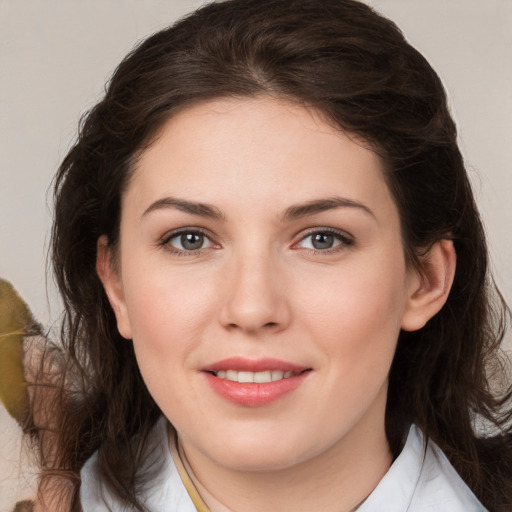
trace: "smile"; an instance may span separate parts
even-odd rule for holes
[[[285,361],[269,358],[253,360],[242,357],[232,357],[212,364],[202,368],[201,372],[210,388],[220,398],[238,406],[251,408],[265,406],[282,399],[286,396],[291,394],[301,386],[312,372],[312,368]]]
[[[285,379],[295,376],[302,372],[297,372],[277,370],[271,370],[254,372],[250,371],[224,370],[221,370],[215,373],[215,376],[219,378],[234,382],[243,383],[256,383],[261,384],[279,381]]]

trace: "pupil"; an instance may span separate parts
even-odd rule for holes
[[[201,248],[203,244],[204,238],[203,234],[192,233],[189,233],[181,235],[181,243],[183,247],[187,250],[196,250]]]
[[[329,234],[319,233],[313,235],[312,244],[315,249],[328,249],[332,247],[334,240],[334,236]]]

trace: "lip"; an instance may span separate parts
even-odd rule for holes
[[[239,406],[252,407],[259,407],[273,403],[298,388],[304,381],[310,373],[311,368],[276,359],[268,358],[253,360],[241,357],[233,357],[216,362],[201,369],[209,385],[214,392],[226,400]],[[216,377],[215,372],[229,370],[257,372],[275,370],[294,372],[296,375],[276,381],[265,383],[240,383]]]
[[[295,372],[301,372],[310,368],[300,365],[272,358],[265,358],[253,360],[238,356],[225,359],[211,364],[202,368],[201,370],[207,372],[214,372],[232,370],[256,372],[270,370],[279,370],[284,372],[288,371]]]

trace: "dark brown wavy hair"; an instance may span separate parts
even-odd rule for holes
[[[444,450],[452,464],[485,506],[494,511],[510,510],[512,504],[512,455],[508,377],[501,372],[506,368],[499,349],[510,313],[489,275],[487,250],[483,229],[457,142],[457,136],[440,79],[420,53],[409,45],[396,25],[356,0],[234,0],[209,4],[141,43],[123,60],[108,83],[104,98],[82,119],[78,138],[60,167],[55,180],[55,219],[52,236],[52,263],[65,306],[61,348],[43,370],[55,372],[51,380],[60,390],[51,423],[51,451],[40,434],[44,481],[56,476],[63,478],[72,494],[72,510],[79,510],[79,472],[86,459],[98,449],[102,481],[126,504],[143,511],[138,495],[146,476],[138,471],[148,434],[161,414],[139,372],[131,343],[123,339],[117,331],[115,318],[95,269],[97,239],[105,234],[114,250],[119,239],[120,200],[137,158],[169,118],[192,105],[220,97],[276,96],[318,109],[343,130],[367,142],[384,163],[386,179],[400,213],[404,251],[410,264],[421,268],[420,259],[437,240],[452,239],[458,256],[455,280],[445,307],[420,331],[400,333],[389,381],[386,429],[392,452],[398,454],[406,427],[413,421]],[[493,437],[478,436],[475,421],[492,427]],[[32,429],[43,433],[44,426],[36,425]]]

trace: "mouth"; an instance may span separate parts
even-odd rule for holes
[[[211,388],[216,394],[234,404],[246,407],[257,407],[267,405],[291,393],[301,386],[311,372],[312,368],[274,359],[266,359],[252,360],[244,358],[236,357],[217,362],[202,369],[207,381]]]
[[[249,371],[240,371],[230,369],[232,370],[220,370],[216,372],[210,372],[217,378],[234,382],[243,383],[252,383],[263,384],[282,380],[297,376],[308,370],[297,371],[295,372],[291,371],[273,370],[259,371],[255,372]]]

